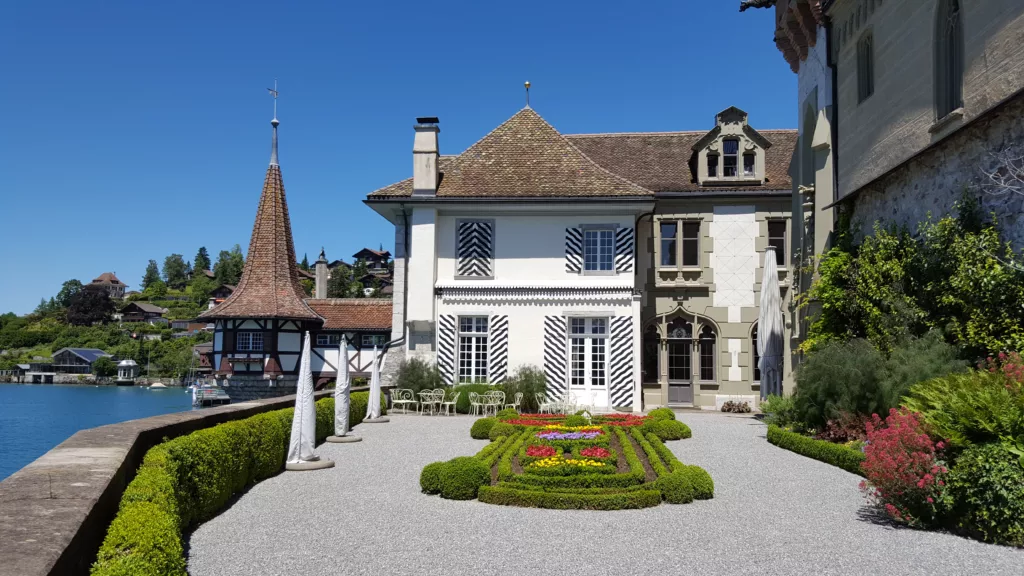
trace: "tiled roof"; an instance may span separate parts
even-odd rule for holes
[[[317,320],[322,319],[304,302],[305,296],[298,271],[284,187],[280,167],[276,162],[272,162],[267,171],[242,275],[236,289],[222,303],[200,315],[200,319],[231,318],[283,318]]]
[[[376,256],[381,258],[385,258],[390,257],[390,252],[384,251],[375,250],[368,248],[363,248],[358,252],[353,255],[353,258],[358,259],[365,253],[369,253]]]
[[[306,303],[318,314],[325,319],[324,328],[329,330],[364,329],[390,330],[392,325],[392,299],[362,298],[335,298],[333,299],[307,299]]]
[[[436,197],[624,197],[651,196],[650,191],[606,170],[591,160],[530,108],[524,108],[457,157],[441,157],[438,168],[442,173]],[[413,180],[409,179],[371,193],[369,199],[397,196],[411,196]]]
[[[766,182],[759,186],[729,186],[721,184],[710,186],[699,186],[696,175],[696,154],[691,147],[706,135],[708,131],[692,132],[639,133],[565,135],[567,139],[605,168],[654,192],[679,192],[722,189],[735,190],[791,190],[789,168],[798,135],[796,130],[758,130],[759,134],[772,144],[766,151]]]
[[[113,273],[109,272],[104,272],[98,277],[92,280],[91,284],[103,284],[124,285]]]
[[[136,307],[144,312],[158,314],[164,314],[168,312],[168,310],[159,306],[146,302],[131,302],[124,308]]]

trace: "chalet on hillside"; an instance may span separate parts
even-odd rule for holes
[[[352,256],[357,261],[362,260],[366,263],[368,271],[372,273],[380,274],[388,272],[388,264],[390,260],[390,252],[374,250],[368,248],[364,248]]]
[[[122,321],[128,323],[135,323],[142,322],[152,324],[167,324],[168,320],[164,317],[168,310],[147,302],[131,302],[122,309]]]
[[[119,280],[113,272],[105,272],[93,280],[85,287],[89,289],[98,289],[106,291],[111,298],[119,299],[124,297],[126,288],[126,284]]]

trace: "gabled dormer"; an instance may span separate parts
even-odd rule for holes
[[[698,183],[702,186],[740,186],[761,185],[765,183],[766,168],[765,161],[767,149],[771,146],[771,142],[749,126],[747,113],[735,107],[730,107],[715,115],[716,126],[692,146],[697,164],[696,171]]]

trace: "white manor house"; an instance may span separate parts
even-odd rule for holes
[[[459,155],[446,156],[439,153],[439,124],[437,118],[417,118],[413,150],[413,177],[370,193],[365,203],[395,225],[395,259],[392,334],[405,340],[389,357],[416,356],[435,362],[447,383],[501,383],[521,365],[534,365],[544,370],[550,396],[574,395],[584,404],[637,411],[663,405],[718,407],[729,398],[755,402],[760,390],[756,362],[756,326],[764,250],[775,245],[786,306],[803,235],[802,223],[792,230],[793,196],[790,164],[797,141],[796,130],[754,130],[741,110],[731,107],[718,114],[709,131],[562,135],[527,106]],[[787,353],[785,374],[791,373],[791,359]]]

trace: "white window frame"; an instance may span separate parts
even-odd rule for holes
[[[360,344],[362,348],[370,349],[375,346],[382,347],[386,341],[385,336],[378,334],[363,334],[360,338]]]
[[[316,341],[316,346],[336,346],[340,345],[341,338],[341,334],[321,333],[317,334]]]
[[[488,379],[489,341],[489,320],[487,316],[472,315],[458,316],[457,356],[455,369],[457,383],[486,383]]]
[[[722,139],[721,170],[721,178],[733,179],[740,177],[742,168],[740,164],[741,160],[741,144],[738,138],[731,137]],[[734,157],[735,161],[733,168],[735,172],[731,175],[726,174],[726,159]],[[736,151],[730,154],[726,152],[725,145],[728,142],[735,142],[736,146]]]
[[[583,231],[583,265],[582,270],[584,275],[612,275],[616,273],[615,268],[616,226],[584,226]],[[596,257],[592,250],[588,248],[588,237],[594,238],[597,251]],[[592,263],[596,268],[589,268]],[[608,251],[606,255],[604,251],[606,247]],[[602,260],[607,255],[607,261]]]
[[[570,389],[574,390],[607,389],[609,377],[609,336],[610,320],[605,317],[570,317],[569,321],[568,340],[568,372]]]
[[[235,347],[236,351],[245,352],[262,352],[264,348],[264,342],[263,333],[258,331],[238,331],[235,336]]]

